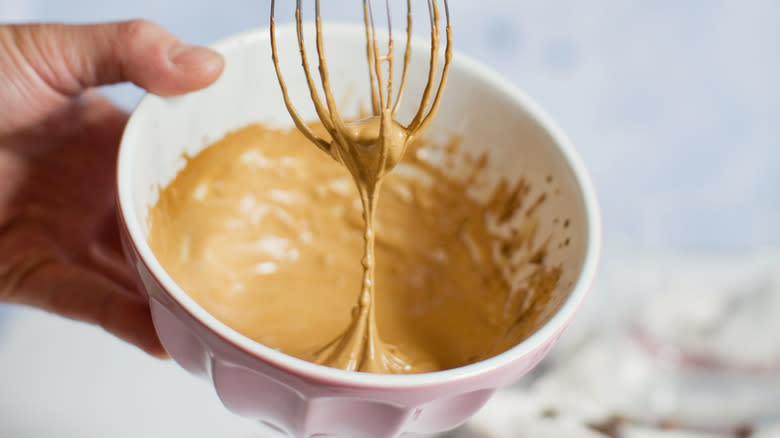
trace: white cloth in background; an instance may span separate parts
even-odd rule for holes
[[[731,429],[758,419],[753,437],[780,438],[780,331],[775,328],[780,314],[780,251],[681,253],[677,252],[627,257],[632,251],[608,248],[610,267],[603,271],[583,314],[565,334],[561,343],[542,365],[543,373],[534,373],[517,387],[502,390],[462,429],[454,433],[450,438],[530,438],[545,437],[590,438],[599,435],[586,424],[597,424],[617,415],[631,418],[632,422],[622,428],[621,438],[718,438],[735,436],[718,430]],[[687,362],[683,355],[692,351],[699,356],[722,362],[721,367],[713,370],[702,370]],[[682,423],[716,430],[709,433],[657,428],[658,421]],[[640,326],[662,345],[663,349],[648,349],[629,328]],[[773,364],[777,368],[767,374],[744,372],[737,368],[747,364]],[[634,293],[630,303],[615,299],[629,290]],[[619,314],[606,314],[604,308],[614,308]],[[616,308],[606,305],[618,301]],[[592,313],[594,306],[603,310]]]

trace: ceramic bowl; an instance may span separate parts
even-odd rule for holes
[[[584,165],[567,139],[535,103],[504,78],[457,52],[453,59],[448,87],[430,135],[458,134],[462,139],[462,149],[475,154],[489,150],[491,173],[511,179],[525,177],[536,191],[554,186],[558,192],[539,208],[540,233],[564,238],[561,222],[568,218],[565,234],[571,244],[550,250],[548,262],[561,265],[564,271],[552,300],[534,316],[535,332],[516,346],[499,355],[468,366],[437,372],[412,375],[384,375],[350,372],[319,366],[281,353],[241,335],[205,311],[172,280],[147,244],[147,212],[157,199],[159,187],[167,185],[185,164],[183,154],[193,155],[231,131],[253,122],[291,127],[271,61],[268,29],[258,29],[220,41],[212,46],[226,57],[226,68],[220,79],[207,89],[174,98],[146,95],[132,115],[121,143],[118,168],[118,195],[123,238],[128,256],[149,299],[154,323],[163,344],[173,359],[189,372],[210,380],[225,407],[240,415],[255,418],[278,433],[299,437],[392,437],[404,432],[431,433],[453,428],[477,411],[496,389],[515,381],[532,369],[549,351],[580,306],[594,278],[600,247],[600,222],[596,197]],[[363,26],[325,23],[325,47],[333,85],[344,115],[356,115],[360,108],[367,108],[368,84]],[[300,67],[294,27],[282,26],[278,30],[280,61],[293,99],[304,119],[316,118]],[[428,41],[414,41],[408,96],[399,114],[411,115],[418,103],[428,65]],[[314,57],[311,28],[306,28],[310,58]]]

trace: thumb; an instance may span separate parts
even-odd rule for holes
[[[53,89],[67,95],[74,95],[90,87],[129,81],[153,93],[166,96],[180,94],[206,87],[218,78],[224,68],[224,60],[219,54],[211,50],[186,44],[154,23],[144,20],[85,25],[42,24],[13,26],[16,46],[35,72]]]

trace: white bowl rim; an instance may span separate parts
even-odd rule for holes
[[[551,138],[566,159],[582,192],[587,223],[587,248],[582,269],[574,288],[558,311],[533,334],[507,351],[475,363],[447,370],[416,374],[378,374],[346,371],[315,364],[286,354],[256,342],[228,326],[206,311],[178,286],[157,260],[147,242],[137,217],[132,196],[132,168],[135,150],[127,144],[123,135],[118,156],[117,175],[118,208],[121,218],[142,261],[172,299],[197,321],[226,341],[254,358],[302,377],[338,385],[371,389],[384,388],[418,388],[467,379],[501,368],[516,361],[548,342],[567,325],[578,310],[594,281],[602,244],[602,229],[597,197],[592,183],[584,164],[567,137],[535,102],[515,85],[478,61],[455,51],[452,61],[453,70],[462,69],[488,83],[525,110]],[[269,40],[269,27],[261,27],[239,33],[220,40],[208,46],[218,51],[226,50],[233,45],[252,40]],[[328,36],[364,38],[364,26],[353,23],[327,22]],[[132,131],[136,123],[136,114],[144,110],[149,100],[161,98],[147,93],[141,100],[127,123],[125,133]],[[296,29],[293,23],[277,25],[277,39],[294,37]],[[427,50],[427,43],[413,36],[413,48]]]

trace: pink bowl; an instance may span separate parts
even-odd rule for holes
[[[147,95],[133,113],[122,140],[118,168],[118,195],[124,243],[129,257],[149,298],[153,319],[162,343],[174,360],[191,373],[210,379],[225,407],[238,414],[258,419],[269,427],[291,436],[393,437],[403,432],[430,433],[453,428],[475,413],[497,388],[512,383],[528,372],[548,353],[581,304],[595,276],[601,236],[597,200],[585,168],[567,139],[529,98],[490,70],[456,53],[444,101],[430,133],[456,133],[463,137],[462,147],[475,154],[490,149],[490,172],[510,178],[525,177],[537,191],[551,175],[559,192],[539,208],[541,235],[553,232],[555,219],[568,218],[571,224],[567,229],[570,245],[551,250],[547,260],[564,268],[555,297],[536,319],[536,332],[512,349],[479,363],[445,371],[413,375],[381,375],[347,372],[316,365],[283,354],[243,336],[208,313],[184,292],[162,268],[147,243],[147,210],[157,199],[158,187],[166,185],[184,165],[183,154],[193,155],[231,130],[259,121],[271,125],[290,126],[291,122],[283,104],[272,65],[267,28],[233,36],[213,46],[226,57],[227,67],[221,78],[210,88],[173,99]],[[359,26],[326,24],[325,46],[335,90],[344,93],[343,113],[356,112],[368,93],[364,64],[353,65],[364,56],[363,28]],[[296,51],[295,29],[285,25],[278,30],[281,61],[292,96],[304,118],[314,119]],[[415,42],[408,96],[420,96],[427,64],[427,42]],[[400,114],[410,114],[416,102],[410,97]]]

